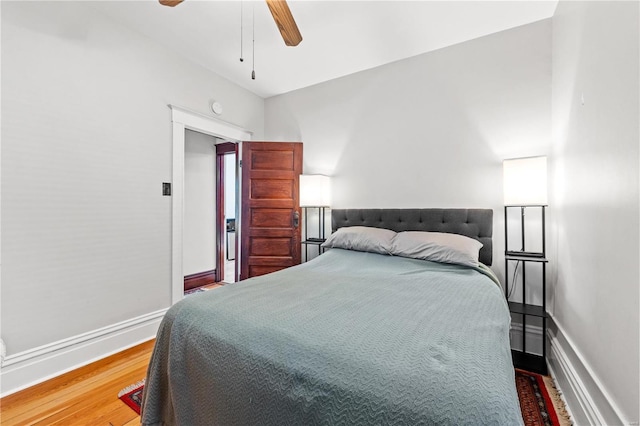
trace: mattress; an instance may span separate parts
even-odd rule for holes
[[[189,297],[173,306],[161,323],[148,372],[143,400],[142,425],[157,425],[517,425],[522,424],[509,345],[510,314],[503,295],[487,268],[473,268],[377,254],[333,249],[307,263]]]

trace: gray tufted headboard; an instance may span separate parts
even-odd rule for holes
[[[430,208],[426,209],[332,209],[332,231],[349,226],[365,226],[389,229],[397,232],[404,231],[425,231],[461,234],[478,240],[484,244],[479,253],[479,260],[486,265],[492,265],[492,243],[493,211],[489,209],[445,209]]]

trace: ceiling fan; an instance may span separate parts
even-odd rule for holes
[[[286,0],[265,0],[285,43],[288,46],[297,46],[302,41],[302,37],[295,21],[292,15]],[[167,6],[173,7],[181,3],[184,0],[159,0],[160,4]]]

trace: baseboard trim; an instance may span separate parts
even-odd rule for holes
[[[619,409],[583,357],[568,337],[563,328],[551,317],[552,323],[548,329],[547,335],[549,340],[549,352],[547,361],[551,375],[555,378],[566,402],[573,420],[574,424],[603,425],[626,425],[630,424],[621,413]]]
[[[82,334],[8,356],[4,359],[0,373],[0,398],[11,394],[101,359],[151,339],[155,337],[161,320],[168,308],[166,308],[125,321]]]
[[[190,290],[194,288],[209,284],[216,283],[216,271],[214,268],[213,270],[205,271],[198,273],[188,275],[184,277],[184,291]]]

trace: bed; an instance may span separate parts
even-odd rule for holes
[[[333,236],[345,235],[358,228],[409,235],[414,231],[463,235],[481,243],[476,266],[472,266],[334,247],[305,264],[189,297],[173,306],[161,323],[146,380],[141,421],[145,425],[507,425],[522,425],[509,344],[510,315],[499,286],[487,266],[491,264],[492,210],[477,209],[348,209],[332,211]]]

